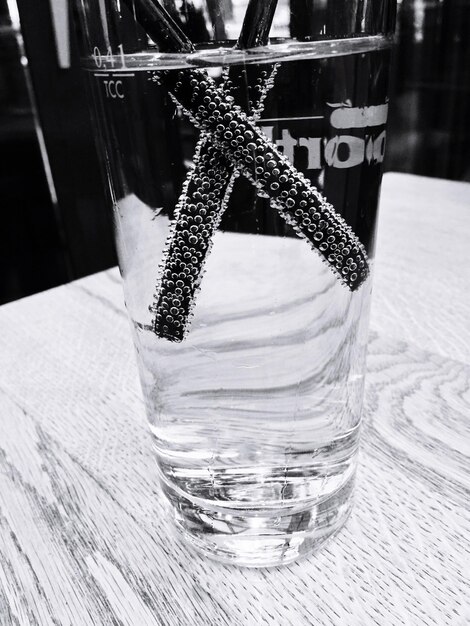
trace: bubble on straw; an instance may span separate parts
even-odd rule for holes
[[[223,93],[205,73],[194,69],[190,73],[192,83],[197,82],[197,87],[189,97],[183,73],[174,83],[169,76],[167,85],[176,101],[180,102],[186,112],[197,126],[211,132],[213,140],[224,151],[226,158],[242,169],[243,173],[250,178],[260,191],[268,194],[284,219],[290,223],[298,234],[309,241],[312,247],[321,254],[341,281],[351,290],[357,289],[368,276],[368,263],[366,251],[352,230],[320,193],[277,149],[239,107],[224,100]],[[235,149],[230,142],[235,134],[244,139]],[[357,266],[357,271],[351,271],[348,258]],[[211,106],[203,106],[204,99],[209,98]],[[247,162],[248,155],[254,157],[254,163]],[[311,225],[316,221],[314,234]]]
[[[212,249],[213,236],[220,223],[232,191],[235,180],[241,172],[229,162],[224,159],[218,148],[210,143],[210,135],[203,132],[197,145],[194,166],[188,174],[179,199],[163,256],[164,260],[160,267],[158,282],[153,305],[149,308],[154,315],[153,327],[156,334],[171,341],[181,341],[187,332],[193,315],[197,294],[199,292],[206,261]],[[250,66],[249,73],[261,76],[263,84],[257,86],[256,95],[250,97],[248,106],[254,120],[260,115],[263,109],[263,104],[269,90],[273,85],[278,65],[274,65],[269,73],[266,69],[259,70],[254,66]],[[202,234],[198,256],[186,252],[187,263],[183,269],[175,264],[180,256],[180,251],[185,244],[195,245],[199,229]],[[185,291],[181,296],[172,292],[174,288],[174,273],[181,269],[186,276]],[[197,212],[199,219],[190,227],[194,230],[190,236],[185,230],[179,231],[179,223],[183,216],[190,215]],[[243,141],[238,132],[236,123],[232,122],[226,132],[227,138],[231,143],[232,148],[237,148]],[[233,88],[233,82],[229,80],[230,71],[223,84],[226,89]],[[234,98],[229,93],[225,100],[233,104]],[[210,101],[206,96],[204,104],[209,105]],[[241,79],[247,81],[247,71]],[[189,259],[193,264],[188,272]],[[214,201],[208,208],[207,204],[208,200]],[[224,125],[219,125],[219,130],[224,129]],[[200,201],[194,204],[193,199]]]

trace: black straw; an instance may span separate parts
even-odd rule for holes
[[[155,315],[154,324],[155,333],[172,341],[181,341],[189,325],[189,321],[195,304],[196,293],[202,280],[205,263],[211,249],[213,237],[222,219],[234,181],[234,165],[228,162],[208,134],[204,134],[201,138],[194,161],[194,168],[189,172],[176,208],[176,218],[169,235],[163,261],[154,304],[151,308]],[[233,96],[236,103],[252,115],[257,116],[262,112],[264,98],[274,82],[275,65],[260,65],[236,66],[230,67],[225,80],[226,93]],[[236,48],[240,49],[255,42],[257,46],[266,45],[278,0],[267,0],[261,3],[257,0],[250,0]],[[186,272],[185,291],[180,288],[175,292],[174,276]],[[196,254],[191,257],[183,251],[191,246],[191,239],[197,235],[198,241]],[[194,213],[198,213],[198,222],[194,221]]]
[[[180,27],[165,9],[161,6],[157,0],[123,0],[147,34],[158,46],[160,51],[170,53],[189,53],[194,51],[194,47],[192,43],[186,36]]]
[[[238,43],[239,49],[249,49],[254,47],[263,46],[267,44],[278,0],[251,0],[248,5]]]

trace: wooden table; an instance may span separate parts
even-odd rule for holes
[[[336,540],[311,559],[283,568],[257,571],[223,566],[196,556],[174,538],[165,504],[159,491],[118,272],[112,270],[0,308],[0,622],[2,626],[65,625],[175,626],[272,624],[287,625],[464,625],[470,622],[470,185],[396,174],[385,176],[381,213],[369,353],[363,444],[354,514]]]

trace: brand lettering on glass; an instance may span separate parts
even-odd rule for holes
[[[359,108],[337,104],[329,105],[333,108],[329,120],[330,126],[337,131],[341,131],[370,128],[370,132],[361,137],[345,133],[339,133],[328,140],[320,136],[296,136],[293,129],[297,123],[324,119],[320,116],[260,120],[260,124],[266,136],[280,148],[291,162],[295,163],[300,150],[306,151],[307,157],[307,170],[321,170],[325,164],[331,167],[341,169],[351,168],[366,162],[370,164],[377,164],[382,163],[384,159],[386,139],[386,131],[381,128],[386,124],[388,112],[388,103],[379,105]],[[276,126],[265,122],[277,122]]]

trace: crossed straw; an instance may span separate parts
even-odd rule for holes
[[[194,165],[188,175],[178,202],[160,269],[160,276],[151,310],[154,315],[153,329],[156,335],[173,342],[182,342],[188,331],[197,293],[202,279],[205,262],[212,247],[213,236],[219,225],[227,204],[236,176],[242,174],[251,181],[259,195],[269,198],[271,205],[301,238],[305,239],[329,266],[341,282],[353,292],[366,280],[369,273],[367,254],[362,244],[352,230],[316,188],[292,164],[262,132],[255,123],[263,109],[263,102],[274,81],[276,66],[247,65],[242,69],[230,69],[221,87],[217,85],[204,70],[190,68],[160,72],[157,79],[167,90],[175,103],[201,132],[194,159]],[[166,52],[192,53],[195,47],[157,0],[126,0],[148,35]],[[277,0],[250,0],[237,46],[241,49],[267,44]],[[234,89],[234,85],[245,82],[248,90]]]

